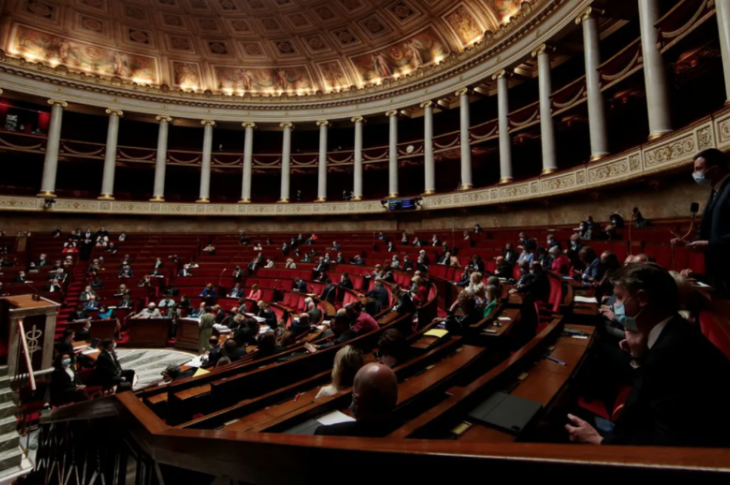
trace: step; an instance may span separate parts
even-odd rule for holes
[[[17,419],[15,415],[0,419],[0,434],[10,433],[8,432],[16,431],[17,427]]]
[[[12,467],[16,467],[20,466],[23,458],[23,454],[19,446],[14,448],[0,453],[0,470],[5,470]]]
[[[18,432],[14,430],[5,434],[0,434],[0,453],[7,451],[14,448],[18,447],[20,439]]]
[[[14,402],[10,401],[5,401],[7,402],[0,403],[0,419],[11,416],[15,417],[16,410],[17,408]]]
[[[8,374],[8,367],[7,365],[3,365],[1,366],[0,367],[0,377],[7,376]]]
[[[8,384],[4,387],[0,387],[0,402],[5,402],[12,401],[14,396],[14,392],[11,388],[9,384],[9,380],[8,379]]]

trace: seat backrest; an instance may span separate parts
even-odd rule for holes
[[[550,285],[550,293],[549,302],[551,307],[554,312],[558,312],[563,301],[563,287],[562,283],[555,278],[553,276],[549,277]]]

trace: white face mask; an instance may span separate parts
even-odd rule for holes
[[[710,186],[712,184],[711,180],[707,177],[705,173],[699,172],[693,172],[692,176],[693,176],[694,181],[700,185],[706,186]]]

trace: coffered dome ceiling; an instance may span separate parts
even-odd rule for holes
[[[405,76],[418,69],[436,64],[482,40],[485,32],[495,31],[524,8],[521,0],[127,0],[1,0],[4,10],[0,24],[1,41],[7,54],[74,72],[79,71],[128,82],[188,90],[243,94],[289,93],[308,94],[366,86]]]

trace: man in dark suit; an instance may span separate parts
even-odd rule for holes
[[[360,369],[354,379],[351,408],[352,414],[356,421],[327,426],[321,426],[316,429],[315,435],[334,436],[377,437],[385,436],[390,430],[391,425],[390,420],[398,399],[398,381],[394,372],[387,366],[377,363],[370,363]]]
[[[95,376],[98,382],[107,389],[117,385],[117,392],[131,390],[134,381],[135,371],[127,369],[127,370],[122,369],[115,352],[116,344],[112,338],[105,338],[101,344],[101,351],[97,359],[95,370]]]
[[[307,285],[305,281],[302,280],[298,277],[296,277],[293,282],[293,291],[296,291],[302,293],[307,293],[308,291]]]
[[[190,266],[189,264],[185,264],[178,272],[177,276],[180,277],[188,277],[193,276],[192,272],[190,270]]]
[[[389,295],[387,291],[383,286],[382,282],[375,280],[373,289],[364,296],[375,300],[378,307],[378,311],[389,306]]]
[[[666,270],[653,263],[634,263],[623,268],[620,274],[614,278],[616,303],[622,306],[625,314],[626,339],[620,346],[630,352],[638,368],[631,391],[612,432],[603,436],[587,422],[569,414],[572,423],[566,426],[571,441],[591,444],[618,445],[730,447],[730,422],[727,418],[727,410],[730,403],[730,388],[717,378],[730,372],[730,361],[692,325],[678,315],[679,295],[675,281]]]
[[[539,301],[547,303],[550,296],[550,283],[547,276],[544,272],[542,265],[538,262],[534,262],[529,265],[529,272],[516,287],[510,290],[510,293],[520,293],[524,295],[524,299],[532,302]]]
[[[699,153],[695,156],[693,177],[697,183],[711,187],[712,191],[703,212],[698,239],[691,242],[681,239],[675,239],[673,243],[678,243],[696,251],[704,252],[706,272],[709,282],[719,293],[726,297],[730,296],[730,170],[726,156],[720,151],[716,149],[709,149]]]
[[[20,271],[13,281],[15,283],[32,283],[32,282],[28,280],[24,271]]]
[[[503,256],[506,261],[511,264],[515,264],[519,258],[518,253],[514,249],[512,243],[507,243],[503,252]]]
[[[343,273],[340,285],[343,288],[351,290],[353,289],[353,284],[347,273]]]
[[[245,347],[239,347],[235,339],[228,339],[224,345],[224,352],[225,356],[229,358],[233,362],[238,360],[247,354]]]
[[[88,396],[85,390],[85,387],[81,382],[74,368],[72,357],[73,353],[62,353],[58,356],[53,373],[51,375],[50,394],[50,398],[52,405],[57,406],[88,400]]]
[[[319,298],[323,301],[334,303],[337,292],[337,286],[333,285],[331,279],[328,278],[326,281],[326,285],[322,292]]]
[[[413,304],[412,296],[409,291],[401,289],[400,285],[395,284],[392,288],[393,299],[397,301],[393,308],[393,311],[397,311],[399,315],[413,314],[416,310],[414,302]]]
[[[586,265],[586,269],[582,272],[582,280],[584,284],[589,284],[593,282],[599,282],[602,280],[604,273],[604,268],[600,259],[592,248],[588,246],[583,246],[579,252],[579,259]]]

